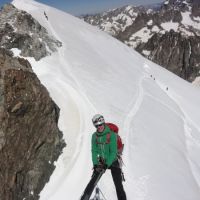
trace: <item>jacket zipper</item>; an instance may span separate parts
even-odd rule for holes
[[[102,153],[103,159],[105,159],[105,155],[104,151],[105,147],[104,149],[104,144],[102,142],[103,136],[101,136],[100,139],[100,149]]]

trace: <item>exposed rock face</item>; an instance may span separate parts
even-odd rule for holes
[[[187,38],[183,37],[180,33],[175,32],[172,30],[163,35],[158,34],[154,34],[154,35],[147,43],[139,45],[136,50],[142,53],[145,53],[144,48],[148,54],[146,57],[169,70],[174,73],[186,80],[193,82],[200,74],[200,37],[193,37],[191,36]]]
[[[115,36],[126,29],[129,26],[133,23],[138,14],[145,10],[145,8],[143,7],[125,6],[125,7],[114,9],[110,11],[92,15],[85,15],[80,17],[84,19],[84,21],[85,21],[95,26],[98,26],[101,30],[105,31],[114,36]]]
[[[155,8],[155,7],[139,8],[131,6],[124,7],[120,9],[121,11],[117,16],[113,15],[113,11],[107,12],[105,16],[111,16],[108,18],[103,18],[101,14],[84,17],[84,20],[96,26],[112,35],[137,51],[147,58],[175,73],[186,80],[193,82],[200,74],[200,49],[199,51],[200,43],[200,0],[167,0]],[[129,13],[129,18],[131,18],[123,23],[123,24],[119,21],[126,18],[125,11]],[[112,31],[116,25],[115,18],[119,19],[118,31]],[[108,26],[112,28],[106,29]],[[135,15],[132,15],[134,11]],[[101,16],[101,19],[97,18]]]
[[[62,46],[62,43],[57,40],[48,34],[45,28],[40,25],[32,16],[24,11],[19,10],[12,5],[7,3],[0,12],[0,46],[5,48],[10,49],[16,48],[21,50],[21,56],[28,57],[34,57],[37,61],[44,57],[51,54],[51,53],[56,51],[58,47]]]
[[[53,163],[58,157],[60,155],[65,144],[62,139],[62,135],[57,126],[59,114],[59,109],[49,96],[48,92],[41,84],[37,77],[32,71],[31,67],[27,60],[20,58],[13,58],[11,54],[6,50],[0,49],[0,186],[0,200],[34,200],[39,199],[39,194],[55,168]]]
[[[196,17],[200,16],[200,1],[198,0],[193,0],[192,12],[192,16],[195,17]]]

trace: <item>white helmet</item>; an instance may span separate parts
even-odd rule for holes
[[[102,115],[98,114],[94,115],[94,117],[92,119],[92,121],[95,127],[96,126],[101,125],[105,123],[104,117]]]

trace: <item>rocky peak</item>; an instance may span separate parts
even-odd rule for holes
[[[174,9],[179,9],[177,10],[184,9],[182,10],[187,9],[189,8],[189,5],[190,7],[192,3],[191,0],[167,0],[163,3],[163,7],[161,8]]]
[[[193,0],[192,12],[192,16],[195,17],[200,17],[200,0]]]
[[[195,17],[200,16],[200,0],[166,0],[163,4],[161,8],[165,10],[170,9],[175,10],[179,10],[181,12],[192,11],[191,14],[192,15]]]
[[[200,74],[200,59],[199,61],[200,53],[199,49],[200,43],[200,0],[166,0],[161,4],[150,6],[146,6],[143,8],[137,9],[137,13],[134,17],[129,15],[129,24],[118,20],[117,31],[113,31],[114,27],[116,27],[116,21],[107,21],[107,18],[101,18],[100,14],[94,19],[100,23],[95,25],[112,35],[140,53],[147,58],[173,72],[183,78],[191,82],[195,80]],[[117,14],[120,16],[130,9],[131,7],[119,8]],[[89,21],[85,20],[90,23],[94,18],[88,15]],[[112,14],[110,11],[110,18],[112,18]]]
[[[65,144],[62,139],[62,134],[59,130],[57,125],[59,114],[59,109],[49,96],[48,92],[42,85],[32,70],[31,66],[28,61],[22,58],[14,58],[10,52],[4,49],[0,49],[0,186],[0,200],[20,200],[24,199],[31,200],[38,200],[40,192],[49,178],[55,167],[53,163],[58,157],[60,155]]]
[[[0,46],[4,48],[14,50],[12,49],[17,49],[21,50],[20,55],[26,57],[34,57],[37,61],[44,57],[51,54],[53,52],[57,51],[57,48],[61,46],[62,44],[52,36],[49,35],[46,29],[39,24],[32,16],[24,11],[19,10],[10,4],[6,4],[0,11]]]
[[[85,21],[95,26],[97,26],[101,29],[109,33],[114,36],[125,29],[132,24],[135,19],[140,12],[147,10],[147,8],[127,5],[123,7],[110,10],[106,12],[96,14],[92,15],[87,15],[81,16]]]

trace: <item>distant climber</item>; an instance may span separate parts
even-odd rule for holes
[[[47,20],[48,20],[48,17],[45,11],[44,10],[44,15]]]
[[[126,194],[124,190],[123,185],[122,183],[124,178],[123,175],[119,159],[118,158],[118,150],[121,146],[123,146],[118,143],[118,138],[117,134],[112,130],[114,130],[118,131],[118,126],[116,129],[114,126],[116,125],[109,123],[105,123],[104,117],[100,114],[96,114],[92,119],[93,124],[96,128],[97,129],[95,133],[93,133],[92,138],[92,153],[93,169],[93,173],[91,179],[86,188],[81,198],[81,200],[89,200],[90,197],[94,189],[101,177],[105,172],[108,169],[110,169],[115,186],[117,194],[118,200],[126,200]],[[114,129],[110,128],[109,127],[109,126],[113,126]]]

